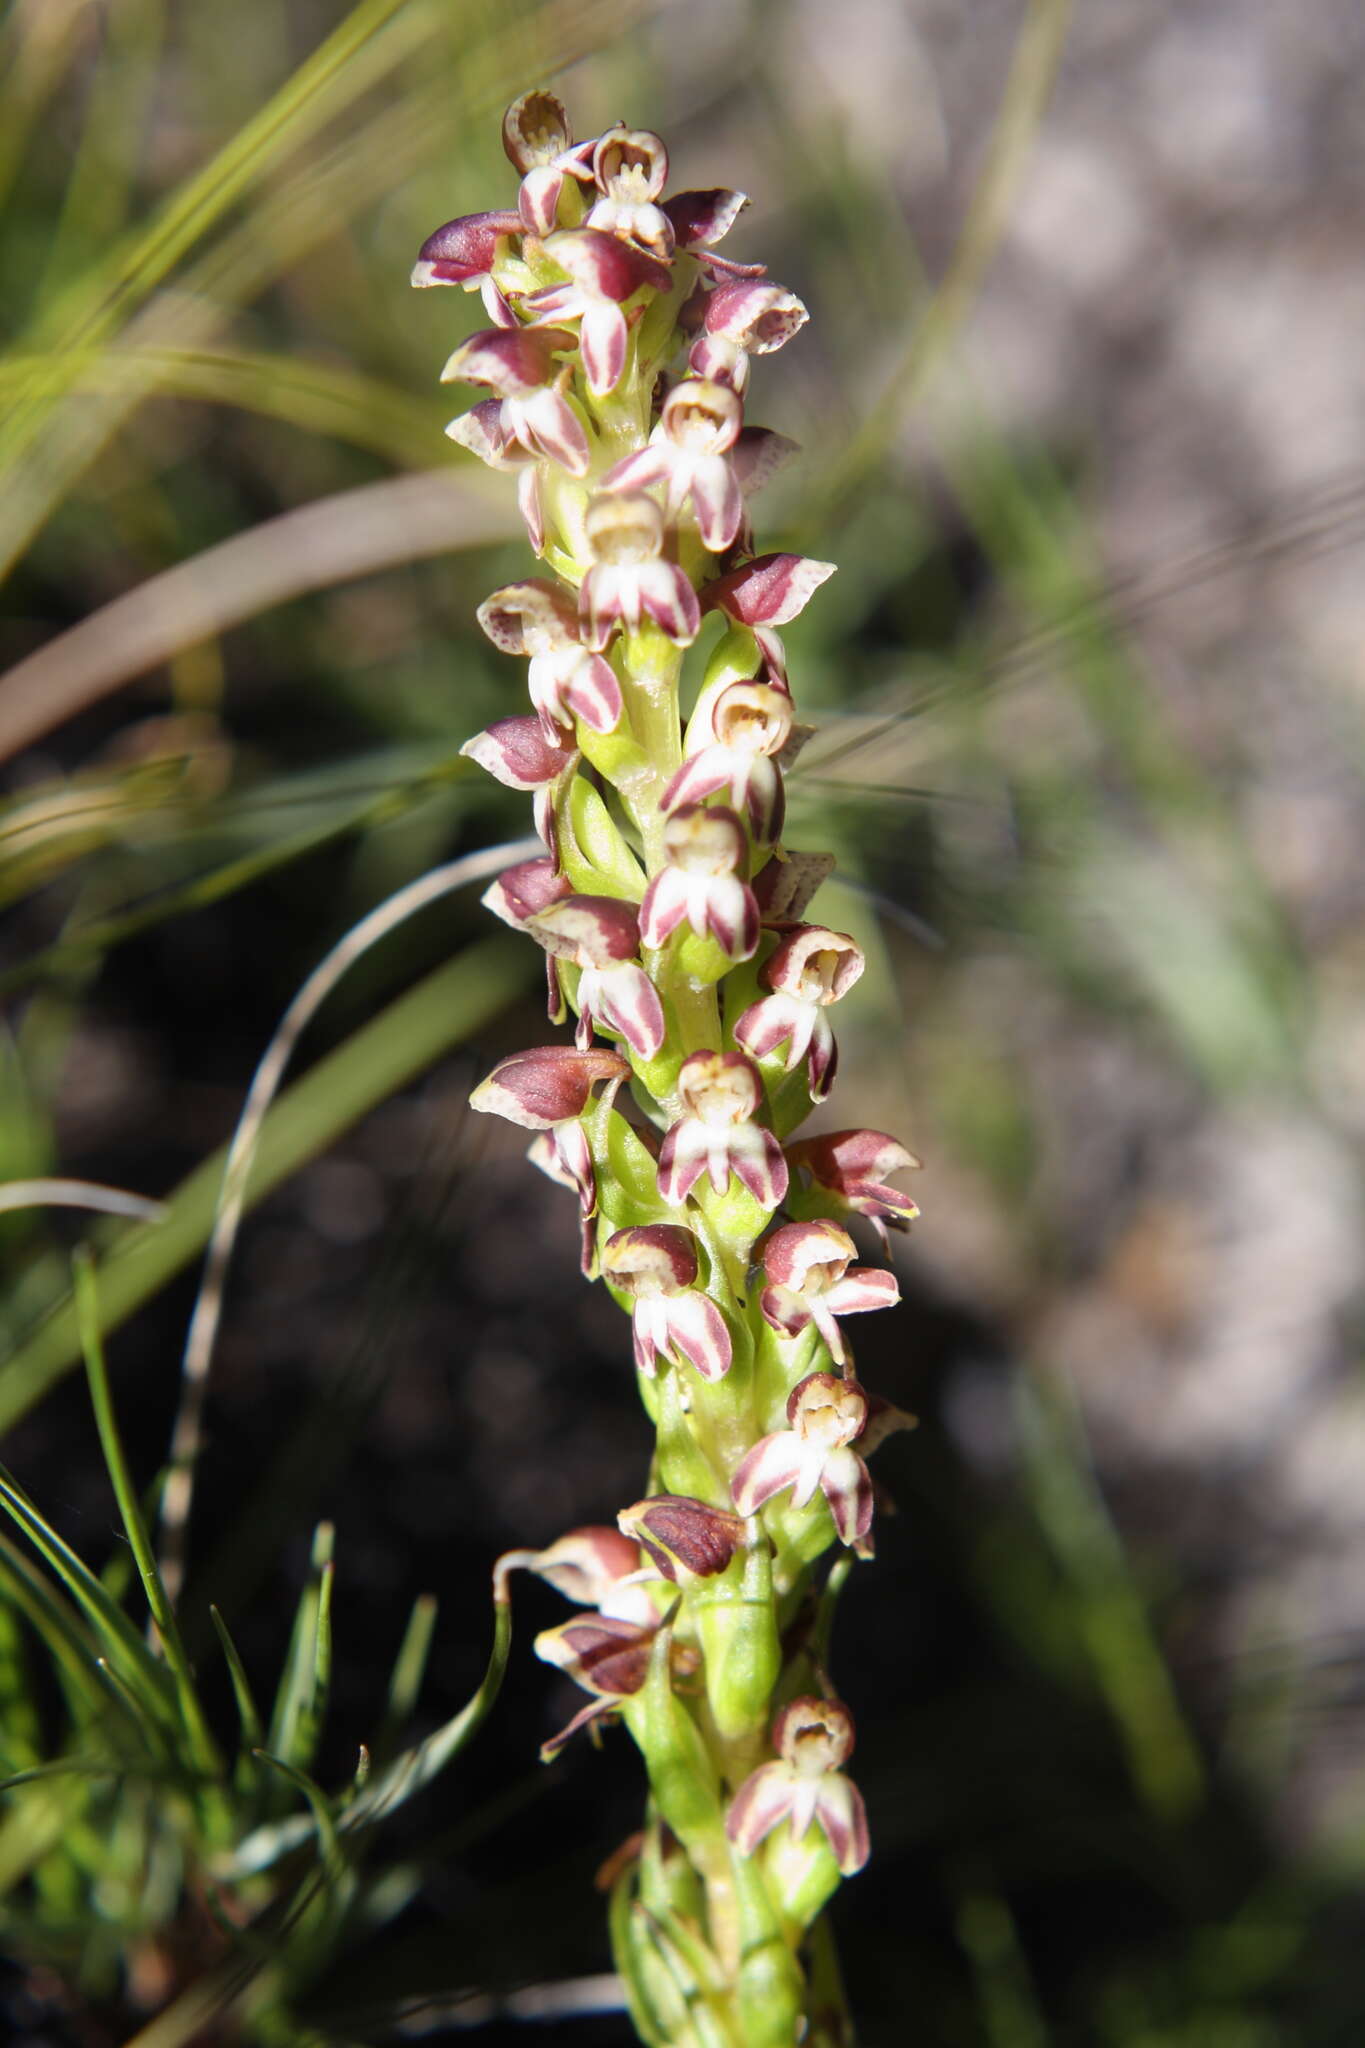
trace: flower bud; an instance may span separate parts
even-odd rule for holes
[[[671,1581],[684,1584],[725,1571],[744,1535],[745,1524],[739,1516],[710,1506],[695,1498],[666,1494],[649,1497],[620,1512],[617,1523],[624,1534],[636,1539],[662,1574]]]

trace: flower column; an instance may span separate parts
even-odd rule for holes
[[[864,1458],[882,1436],[911,1420],[861,1387],[839,1318],[897,1300],[892,1273],[863,1265],[839,1219],[855,1213],[899,1229],[915,1210],[879,1177],[915,1161],[879,1132],[786,1143],[835,1078],[835,1045],[826,1012],[857,980],[863,961],[851,938],[800,920],[827,862],[783,849],[783,760],[794,722],[781,626],[797,615],[833,566],[788,554],[753,557],[747,500],[792,447],[743,419],[752,356],[779,348],[806,320],[801,303],[763,273],[714,253],[746,200],[723,188],[666,196],[667,154],[657,135],[620,126],[576,143],[557,98],[541,90],[508,110],[503,143],[522,180],[515,208],[446,222],[421,249],[413,283],[478,289],[494,325],[458,346],[444,373],[488,393],[447,430],[490,466],[514,473],[531,544],[550,573],[493,592],[478,617],[497,647],[526,660],[531,711],[502,718],[465,749],[502,782],[532,793],[545,856],[507,871],[485,900],[546,951],[551,1021],[577,1016],[576,1039],[502,1061],[472,1101],[537,1133],[531,1157],[578,1198],[584,1262],[632,1316],[637,1385],[658,1433],[650,1492],[605,1526],[499,1562],[537,1571],[585,1610],[536,1644],[592,1696],[570,1727],[623,1719],[643,1754],[651,1791],[644,1829],[612,1864],[612,1940],[641,2038],[662,2048],[784,2048],[851,2038],[827,1941],[811,1934],[831,1890],[868,1855],[862,1800],[844,1772],[854,1727],[824,1668],[830,1606],[845,1572],[822,1573],[826,1552],[870,1555],[873,1496]],[[683,662],[709,615],[721,626],[683,721]]]

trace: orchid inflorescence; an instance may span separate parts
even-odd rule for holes
[[[836,1077],[831,1011],[864,970],[854,939],[802,919],[831,861],[783,848],[784,772],[800,742],[781,635],[834,568],[787,552],[754,557],[747,500],[793,446],[743,418],[752,356],[780,348],[808,318],[794,294],[715,249],[747,201],[724,188],[665,195],[668,155],[658,136],[619,125],[575,143],[559,100],[536,90],[508,109],[503,144],[521,179],[515,208],[452,219],[423,244],[413,283],[479,289],[491,325],[456,347],[443,375],[489,393],[446,430],[492,468],[514,472],[530,543],[550,572],[494,591],[477,615],[495,646],[527,661],[531,712],[499,719],[463,750],[506,785],[532,794],[543,855],[507,869],[484,900],[545,950],[551,1021],[577,1016],[575,1041],[511,1055],[474,1091],[473,1103],[535,1133],[532,1158],[578,1197],[584,1266],[631,1314],[639,1391],[658,1432],[650,1494],[601,1526],[498,1561],[499,1597],[514,1567],[535,1571],[582,1610],[535,1645],[590,1696],[548,1755],[578,1728],[623,1719],[643,1754],[651,1787],[646,1827],[613,1868],[612,1936],[635,2023],[646,2041],[782,2048],[848,2038],[836,1972],[812,1950],[810,1932],[834,1886],[869,1854],[863,1801],[845,1772],[854,1727],[824,1668],[829,1609],[844,1570],[817,1587],[818,1560],[837,1543],[869,1556],[875,1500],[866,1455],[909,1417],[864,1391],[843,1320],[899,1299],[892,1272],[859,1263],[847,1219],[870,1220],[883,1246],[917,1211],[887,1177],[918,1162],[887,1134],[851,1129],[788,1142]],[[712,618],[720,628],[686,719],[679,708],[684,655]]]

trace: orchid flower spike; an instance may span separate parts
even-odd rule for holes
[[[531,1160],[576,1199],[583,1267],[630,1316],[636,1385],[656,1433],[646,1492],[609,1523],[581,1525],[545,1548],[506,1551],[495,1568],[500,1601],[514,1571],[530,1571],[575,1603],[577,1613],[536,1637],[535,1651],[589,1696],[541,1754],[554,1756],[577,1729],[621,1721],[646,1762],[653,1808],[637,1851],[613,1871],[616,1965],[646,2005],[701,2011],[716,2039],[751,2039],[759,1927],[764,2041],[851,2039],[834,1971],[808,1973],[808,1933],[839,1877],[858,1871],[869,1853],[863,1802],[844,1770],[854,1737],[801,1620],[814,1609],[821,1557],[840,1541],[860,1560],[871,1556],[874,1497],[867,1456],[912,1418],[855,1379],[843,1320],[897,1302],[893,1272],[858,1262],[848,1220],[901,1229],[917,1211],[890,1179],[917,1162],[892,1136],[858,1129],[801,1138],[802,1119],[837,1078],[830,1008],[852,994],[864,968],[858,945],[811,910],[833,856],[784,846],[785,774],[803,737],[784,631],[824,585],[834,565],[795,553],[755,553],[751,503],[795,445],[745,418],[755,370],[805,326],[807,308],[757,262],[718,252],[747,202],[724,184],[670,193],[665,142],[622,121],[579,141],[557,94],[537,86],[508,108],[501,138],[516,180],[488,209],[446,220],[420,245],[412,282],[480,293],[489,325],[456,345],[443,371],[478,397],[446,430],[459,447],[514,485],[539,572],[501,583],[476,613],[520,699],[461,749],[505,788],[530,796],[543,853],[504,868],[483,897],[489,911],[543,950],[552,1023],[576,1017],[574,1039],[501,1058],[470,1100],[531,1134]]]

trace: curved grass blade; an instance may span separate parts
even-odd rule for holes
[[[249,1208],[373,1108],[498,1014],[526,986],[527,964],[515,940],[498,935],[477,942],[423,980],[318,1063],[277,1101],[266,1121],[245,1201]],[[223,1146],[190,1175],[168,1199],[164,1222],[127,1231],[98,1261],[101,1325],[107,1335],[203,1250],[213,1225],[228,1150]],[[0,1379],[0,1432],[9,1427],[80,1359],[74,1308],[68,1299],[15,1351]]]
[[[111,1397],[101,1335],[97,1282],[90,1253],[82,1248],[73,1260],[77,1322],[101,1447],[128,1541],[137,1565],[147,1603],[173,1677],[189,1757],[206,1778],[221,1776],[222,1762],[208,1726],[174,1612],[158,1567],[124,1452]]]
[[[251,1751],[264,1746],[265,1733],[243,1662],[218,1607],[210,1605],[210,1616],[226,1661],[238,1714],[240,1734],[240,1748],[244,1751]]]
[[[453,466],[349,489],[265,521],[148,580],[49,642],[0,677],[0,759],[19,750],[107,693],[192,645],[307,591],[331,587],[399,564],[504,538],[513,531],[513,515],[484,504],[479,485]]]

